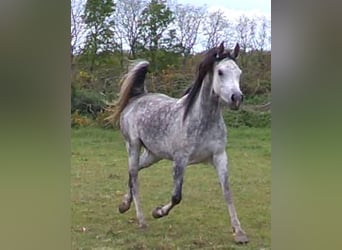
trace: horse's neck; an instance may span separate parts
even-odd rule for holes
[[[197,110],[204,119],[209,119],[213,121],[220,118],[221,114],[221,108],[219,103],[219,99],[212,91],[212,77],[209,75],[207,75],[204,80],[198,98],[196,102]]]

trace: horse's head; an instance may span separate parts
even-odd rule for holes
[[[217,48],[216,58],[217,56],[217,63],[214,64],[213,73],[213,82],[212,87],[215,94],[220,97],[220,99],[230,107],[230,109],[237,110],[242,102],[243,100],[243,95],[240,89],[240,76],[242,72],[238,66],[235,61],[239,53],[239,46],[237,43],[234,49],[233,53],[225,52],[224,49],[223,43]]]
[[[235,62],[239,52],[239,46],[237,43],[232,54],[228,51],[224,51],[223,41],[219,47],[211,48],[206,54],[204,58],[199,65],[196,79],[192,86],[187,89],[184,95],[187,95],[185,102],[185,110],[183,118],[184,120],[196,99],[201,89],[203,83],[207,75],[212,76],[207,79],[212,79],[211,86],[213,92],[219,97],[221,101],[227,104],[232,109],[237,110],[243,100],[243,95],[239,86],[241,71]]]

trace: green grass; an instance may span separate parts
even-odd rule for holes
[[[152,218],[151,211],[158,205],[165,204],[171,199],[172,183],[171,161],[162,161],[147,169],[141,171],[139,175],[140,189],[143,211],[149,227],[144,231],[137,228],[134,204],[126,214],[118,213],[118,207],[127,188],[127,155],[121,135],[118,131],[95,128],[72,129],[71,195],[72,203],[72,249],[254,249],[270,249],[270,177],[271,173],[270,154],[270,130],[266,128],[230,128],[229,133],[228,155],[230,164],[230,178],[235,204],[241,224],[248,235],[250,242],[246,245],[236,245],[233,240],[227,208],[214,169],[207,165],[195,165],[187,168],[183,188],[183,201],[172,210],[168,216],[157,220]]]

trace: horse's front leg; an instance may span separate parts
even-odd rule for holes
[[[230,188],[228,174],[228,160],[227,155],[225,151],[221,152],[223,153],[215,154],[213,157],[213,165],[215,166],[218,176],[220,183],[225,199],[226,200],[233,230],[235,241],[238,243],[247,243],[248,241],[247,235],[241,227],[237,214],[233,201],[232,194]]]
[[[167,215],[173,207],[181,202],[182,196],[182,188],[184,172],[186,167],[186,160],[184,159],[178,159],[180,160],[175,160],[173,164],[173,182],[174,186],[172,195],[171,200],[167,205],[157,207],[153,210],[152,214],[154,218],[160,218]]]

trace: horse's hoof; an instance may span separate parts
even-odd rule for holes
[[[236,233],[234,233],[234,239],[237,244],[246,244],[248,243],[248,239],[246,234],[243,232],[239,231]]]
[[[152,216],[157,219],[158,218],[160,218],[164,216],[162,212],[162,207],[160,206],[161,207],[156,207],[152,212]]]
[[[126,203],[124,202],[120,204],[119,207],[119,211],[120,213],[124,213],[129,210],[130,206],[130,203]]]

